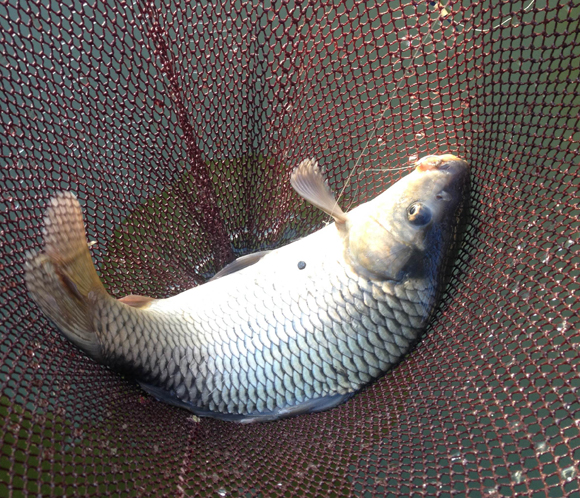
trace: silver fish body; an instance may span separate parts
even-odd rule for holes
[[[258,257],[250,265],[209,282],[167,299],[130,298],[119,301],[108,295],[98,279],[87,249],[80,207],[72,194],[64,193],[56,197],[47,211],[44,254],[29,256],[26,277],[30,292],[42,309],[70,339],[96,360],[132,373],[146,390],[161,400],[186,408],[199,415],[244,422],[271,420],[290,415],[323,410],[339,404],[400,361],[424,331],[439,298],[457,244],[468,191],[468,165],[454,156],[431,156],[418,165],[417,170],[377,198],[345,214],[335,205],[313,162],[302,163],[304,184],[294,180],[293,185],[307,199],[336,218],[336,222],[298,241]],[[411,189],[413,174],[428,193]]]

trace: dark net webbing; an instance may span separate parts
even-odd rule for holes
[[[123,2],[19,0],[0,3],[0,138],[2,146],[0,177],[0,496],[48,495],[143,496],[511,496],[559,497],[578,493],[580,450],[579,220],[580,6],[576,0],[476,1],[280,2],[132,1]],[[286,243],[323,225],[325,218],[301,201],[289,186],[289,172],[303,157],[318,157],[345,209],[371,198],[402,176],[418,156],[449,151],[471,161],[473,185],[471,222],[444,303],[420,345],[401,365],[347,404],[321,414],[250,426],[194,418],[188,412],[156,402],[131,381],[88,359],[61,336],[29,299],[23,279],[25,252],[41,247],[42,211],[57,190],[74,190],[83,204],[93,255],[108,291],[119,297],[130,293],[166,297],[203,282],[233,257]]]

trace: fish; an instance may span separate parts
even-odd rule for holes
[[[142,388],[158,400],[189,410],[199,416],[244,423],[262,422],[330,409],[344,402],[397,365],[422,337],[443,293],[464,231],[469,203],[469,163],[452,154],[426,156],[415,164],[415,169],[373,199],[347,212],[342,211],[315,159],[305,159],[291,172],[290,184],[302,198],[335,219],[320,230],[277,249],[243,256],[226,266],[210,280],[165,300],[131,294],[118,300],[109,294],[99,278],[89,250],[81,207],[73,192],[59,192],[52,198],[44,216],[43,250],[26,254],[25,279],[31,297],[64,336],[94,360],[135,378]]]

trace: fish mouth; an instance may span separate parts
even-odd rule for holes
[[[429,155],[422,158],[416,162],[416,169],[421,172],[438,170],[441,171],[448,171],[451,173],[461,170],[461,171],[468,170],[469,167],[467,162],[452,154],[445,154],[441,155]]]
[[[442,155],[432,155],[426,156],[416,162],[416,172],[432,174],[442,177],[444,184],[443,190],[438,195],[438,199],[449,200],[454,197],[459,203],[465,195],[465,191],[468,187],[469,181],[469,164],[464,160],[452,154],[444,154]]]

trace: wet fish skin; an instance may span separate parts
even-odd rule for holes
[[[373,200],[345,214],[337,206],[313,161],[301,163],[305,176],[295,175],[292,183],[304,197],[335,217],[336,223],[298,241],[259,257],[249,266],[168,299],[131,298],[119,301],[108,295],[97,276],[87,248],[81,209],[74,195],[63,192],[53,199],[45,217],[45,254],[30,254],[26,268],[26,279],[31,294],[40,307],[70,340],[98,361],[132,373],[156,398],[188,409],[199,415],[244,422],[264,421],[305,412],[322,411],[340,403],[397,364],[424,332],[442,290],[450,259],[458,243],[460,227],[468,196],[468,167],[464,161],[449,155],[424,158],[413,173]]]

